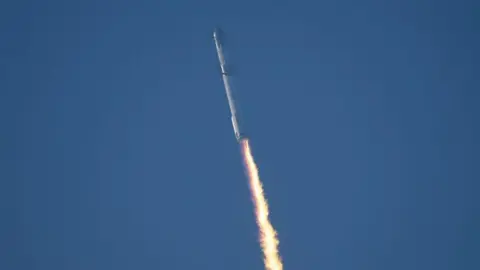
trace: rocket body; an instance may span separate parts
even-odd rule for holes
[[[229,106],[231,114],[231,120],[236,139],[239,143],[245,136],[242,132],[241,127],[239,121],[239,116],[237,112],[235,100],[232,91],[229,80],[229,75],[227,71],[227,68],[222,46],[220,42],[219,31],[216,29],[213,34],[213,38],[215,42],[216,49],[221,68],[222,78],[224,85]]]

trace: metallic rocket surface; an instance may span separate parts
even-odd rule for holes
[[[243,137],[244,139],[244,134],[242,133],[240,125],[238,119],[239,118],[237,113],[235,101],[233,96],[232,91],[230,86],[229,77],[221,43],[220,42],[220,36],[219,38],[220,33],[218,29],[215,29],[213,33],[213,39],[214,39],[220,65],[222,76],[227,97],[231,114],[231,119],[236,139],[239,143]]]

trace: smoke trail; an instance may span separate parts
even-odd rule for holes
[[[262,184],[259,178],[258,171],[251,152],[248,139],[243,139],[240,143],[241,145],[242,155],[245,167],[249,180],[249,185],[252,196],[252,198],[255,208],[256,221],[259,228],[260,242],[264,257],[264,262],[266,270],[282,270],[283,266],[279,254],[277,246],[278,246],[279,242],[277,238],[277,234],[270,222],[268,218],[269,213],[268,204],[264,196]]]

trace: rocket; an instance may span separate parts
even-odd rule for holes
[[[232,90],[230,86],[229,77],[221,43],[220,42],[220,33],[219,29],[215,29],[213,33],[213,37],[215,44],[218,57],[220,64],[221,72],[223,81],[230,110],[231,116],[231,120],[233,127],[234,133],[238,143],[246,136],[241,132],[241,127],[239,123],[239,116],[236,109],[236,105]]]

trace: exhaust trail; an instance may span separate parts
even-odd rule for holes
[[[256,165],[250,148],[248,139],[245,138],[240,141],[241,151],[246,172],[249,179],[249,185],[255,209],[255,213],[257,225],[258,225],[260,242],[264,257],[265,270],[282,270],[283,268],[281,258],[279,254],[278,247],[279,241],[275,230],[270,222],[268,217],[269,213],[269,209],[267,201],[265,197],[261,181],[259,177],[258,169]]]

